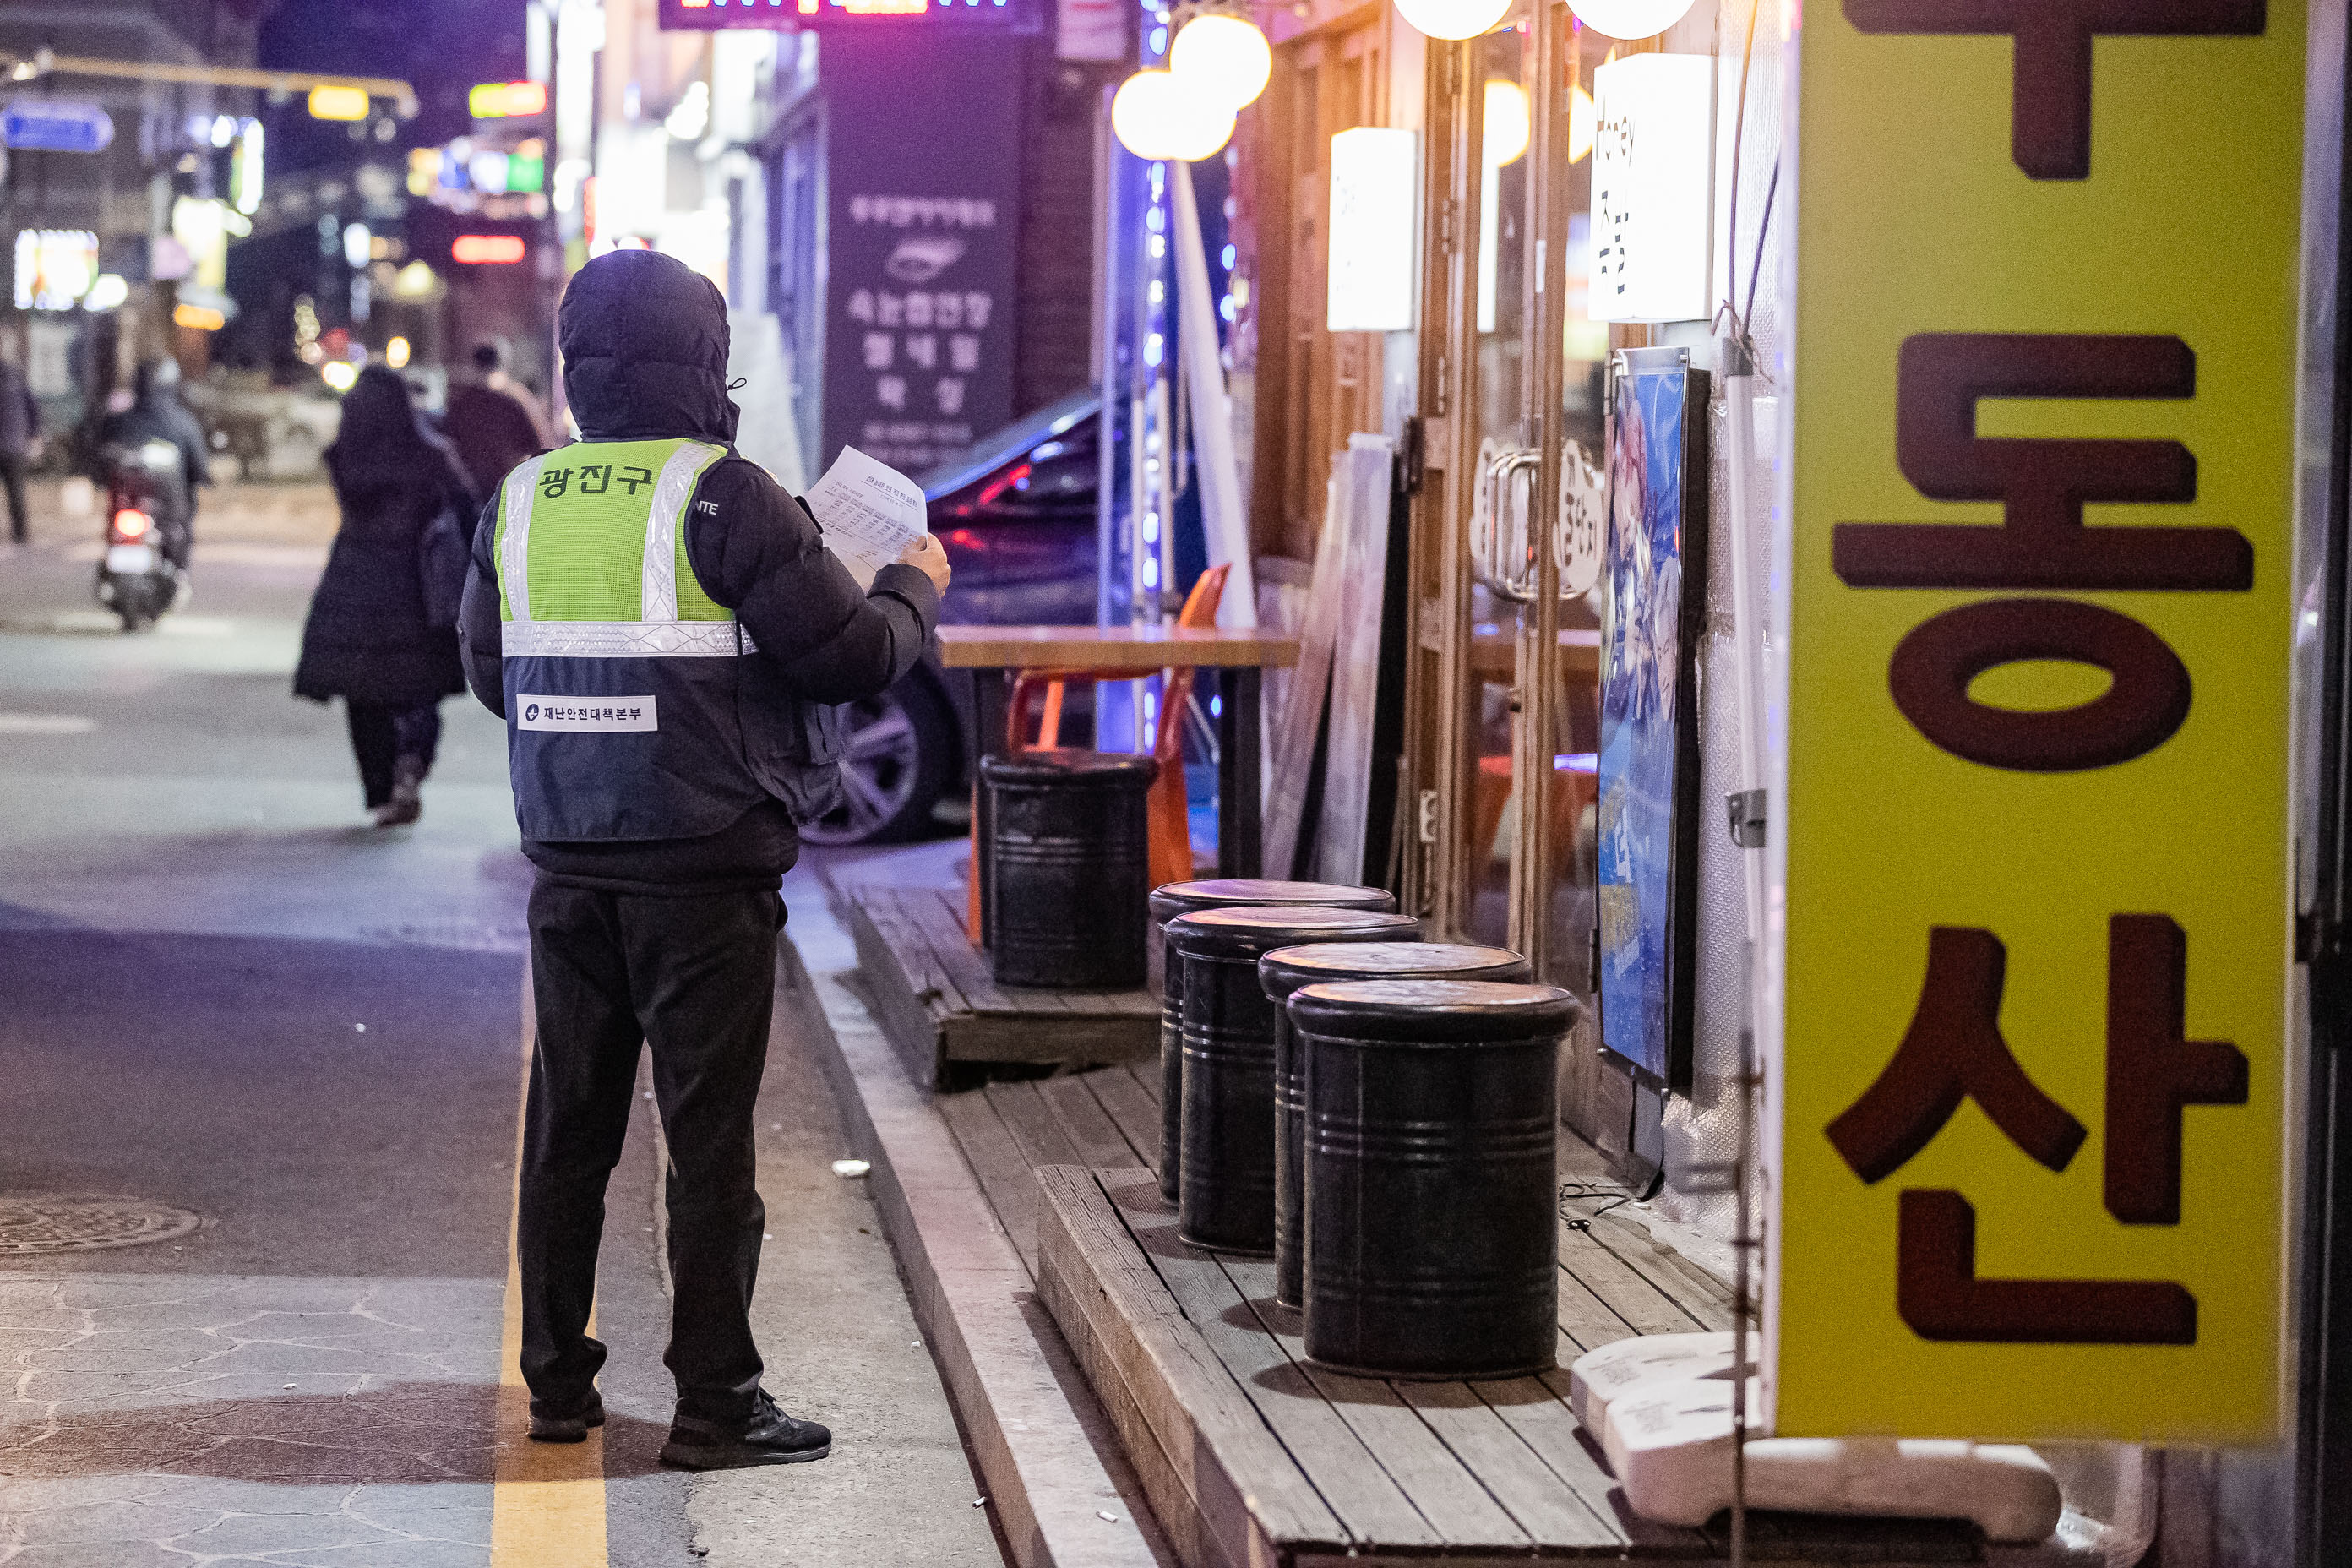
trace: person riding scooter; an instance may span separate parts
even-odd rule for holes
[[[107,415],[99,426],[94,445],[99,451],[140,449],[151,441],[169,442],[178,452],[181,480],[185,491],[184,513],[163,531],[161,542],[167,559],[184,574],[191,561],[196,488],[211,484],[203,428],[179,398],[181,374],[177,361],[167,358],[141,364],[135,377],[133,400],[128,408]],[[90,476],[103,484],[108,476],[103,473]]]

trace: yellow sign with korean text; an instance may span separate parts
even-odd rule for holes
[[[2280,1425],[2291,942],[2288,721],[2305,17],[2300,0],[1814,0],[1799,26],[1785,883],[1771,1410],[1779,1434],[2258,1442]]]

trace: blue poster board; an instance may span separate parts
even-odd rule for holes
[[[1695,658],[1705,595],[1705,374],[1690,370],[1686,350],[1625,350],[1613,356],[1610,405],[1609,513],[1603,567],[1608,599],[1603,637],[1598,856],[1601,1044],[1642,1073],[1675,1088],[1688,1084],[1696,922],[1697,733]]]

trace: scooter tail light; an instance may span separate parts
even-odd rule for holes
[[[135,541],[142,538],[152,529],[152,519],[146,513],[136,509],[126,508],[117,511],[112,518],[112,530],[119,538],[127,541]]]

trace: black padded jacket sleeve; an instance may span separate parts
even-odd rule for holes
[[[469,568],[461,601],[458,628],[465,673],[470,690],[482,704],[501,718],[505,717],[502,674],[502,642],[499,594],[493,555],[499,500],[494,497],[482,510],[476,528]]]
[[[735,612],[747,632],[795,692],[814,702],[841,703],[872,696],[888,688],[910,670],[938,622],[939,595],[927,575],[912,566],[887,565],[865,592],[824,544],[821,530],[803,505],[754,464],[730,455],[705,475],[687,517],[687,546],[695,576],[714,601]]]

